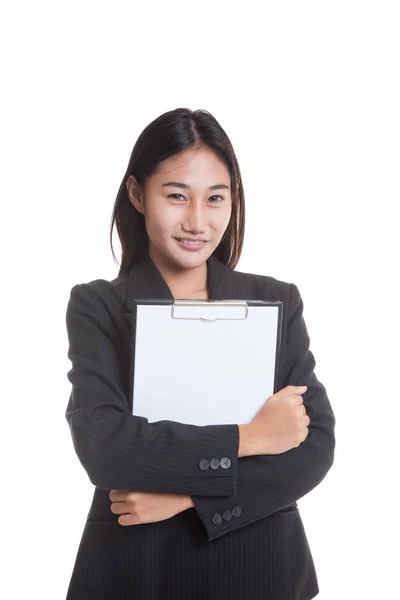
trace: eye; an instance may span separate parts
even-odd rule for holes
[[[184,196],[178,193],[176,193],[168,195],[168,197],[171,197],[175,199],[184,198]],[[218,195],[214,195],[209,198],[209,200],[216,199],[220,199],[221,201],[225,199],[222,196]],[[210,202],[214,204],[218,203],[218,200],[216,201],[215,201]],[[180,198],[175,198],[178,197]]]

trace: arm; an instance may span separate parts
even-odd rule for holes
[[[99,280],[89,283],[76,285],[72,288],[66,314],[66,320],[69,343],[68,356],[73,365],[67,376],[73,386],[65,415],[69,424],[75,450],[92,483],[96,486],[108,490],[115,489],[182,494],[206,494],[210,496],[231,496],[236,491],[236,476],[238,459],[239,429],[237,424],[198,426],[183,424],[166,420],[149,424],[146,418],[132,415],[129,406],[124,373],[122,365],[128,351],[118,332],[118,318],[122,319],[122,306],[109,282]],[[225,468],[200,468],[199,463],[204,459],[215,458],[229,458],[223,463]],[[128,325],[124,322],[119,331]]]
[[[315,375],[314,369],[316,362],[309,348],[310,341],[303,315],[303,303],[297,286],[291,283],[291,293],[288,309],[288,320],[286,329],[283,333],[279,371],[279,390],[288,385],[307,385],[308,389],[303,395],[304,405],[310,418],[309,435],[298,447],[279,455],[247,456],[239,459],[236,493],[228,499],[192,496],[194,506],[206,532],[209,541],[268,516],[275,512],[292,504],[317,486],[325,477],[333,462],[335,442],[334,434],[335,418],[325,388]],[[222,520],[217,515],[225,516]]]

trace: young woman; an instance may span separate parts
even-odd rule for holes
[[[243,246],[245,215],[244,193],[237,158],[227,135],[211,113],[179,108],[161,115],[147,126],[137,140],[115,202],[111,228],[116,224],[122,248],[122,259],[118,277],[111,281],[100,279],[73,286],[66,313],[71,369],[67,375],[73,387],[66,412],[76,453],[95,488],[67,594],[71,600],[240,600],[309,600],[319,593],[315,568],[296,501],[318,485],[333,464],[335,419],[325,388],[315,375],[315,361],[303,316],[303,303],[297,286],[271,277],[234,271]],[[283,302],[283,320],[276,393],[267,399],[250,423],[198,426],[170,421],[149,422],[145,418],[132,415],[130,392],[131,345],[133,341],[132,299],[254,299]],[[210,347],[210,360],[218,360],[218,350]]]

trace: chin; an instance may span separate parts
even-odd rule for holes
[[[197,252],[184,251],[184,250],[176,252],[172,255],[170,255],[170,261],[172,261],[178,266],[182,268],[196,268],[204,264],[212,253],[212,251],[206,251],[206,248],[204,248]]]
[[[198,256],[190,256],[187,258],[175,257],[173,260],[174,264],[179,267],[185,269],[191,269],[199,267],[205,263],[209,255],[203,256],[196,255]]]

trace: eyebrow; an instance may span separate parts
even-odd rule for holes
[[[184,189],[190,189],[190,186],[180,182],[171,181],[163,184],[161,185],[164,187],[168,186],[181,188]],[[225,184],[215,184],[217,185],[210,186],[209,189],[210,190],[225,189],[230,190],[230,187]]]

